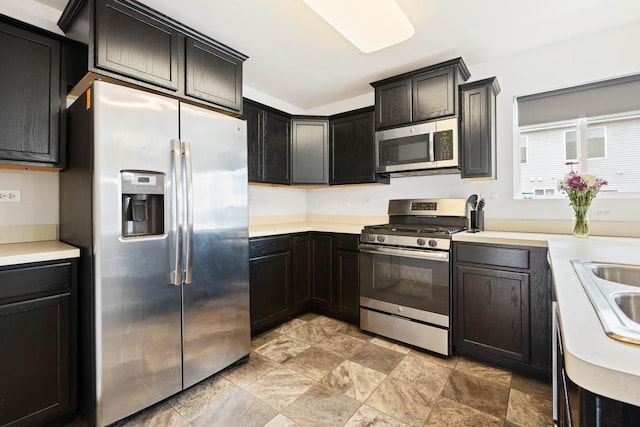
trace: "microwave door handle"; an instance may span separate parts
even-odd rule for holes
[[[434,144],[435,146],[434,137],[434,133],[430,131],[427,135],[428,140],[429,154],[429,158],[431,162],[435,162],[436,161],[435,156],[435,151]]]
[[[359,248],[361,253],[377,254],[384,255],[391,255],[427,260],[447,262],[449,261],[449,253],[446,252],[423,250],[399,249],[363,244],[359,246]]]
[[[170,280],[172,285],[179,286],[182,284],[182,253],[181,249],[182,239],[182,161],[182,148],[179,140],[173,138],[172,143],[172,150],[174,177],[173,188],[173,212],[174,216],[173,231],[175,238],[172,255],[173,261],[171,276]]]

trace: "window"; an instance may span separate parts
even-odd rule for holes
[[[601,190],[601,194],[608,193],[638,192],[640,188],[640,75],[636,75],[516,98],[514,109],[516,128],[514,132],[514,197],[519,198],[541,198],[565,197],[558,189],[559,183],[570,169],[566,162],[578,162],[574,169],[593,174],[608,180],[609,184]]]
[[[527,162],[527,149],[528,137],[525,135],[521,135],[519,139],[520,139],[520,163],[522,164],[526,164]]]
[[[605,138],[606,132],[606,127],[593,127],[587,129],[587,159],[605,158],[606,148]],[[564,137],[565,145],[565,161],[578,161],[578,147],[577,130],[567,130]]]

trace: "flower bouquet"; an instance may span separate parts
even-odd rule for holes
[[[572,165],[572,170],[564,177],[560,188],[566,192],[569,198],[571,207],[573,207],[575,215],[575,222],[573,232],[574,236],[579,237],[587,237],[589,233],[588,210],[592,201],[596,196],[602,186],[608,184],[608,181],[602,179],[590,174],[574,171]],[[570,165],[577,163],[567,163]]]

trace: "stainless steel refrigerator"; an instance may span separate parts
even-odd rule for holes
[[[81,248],[79,292],[79,398],[81,415],[92,425],[108,425],[185,389],[249,355],[250,349],[246,125],[244,121],[165,97],[96,80],[68,110],[66,169],[60,173],[60,239]]]

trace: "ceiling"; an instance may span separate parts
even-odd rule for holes
[[[306,111],[349,98],[371,93],[370,82],[457,57],[463,57],[469,67],[502,57],[635,22],[640,26],[640,8],[635,0],[396,0],[417,30],[412,38],[398,45],[368,54],[359,51],[318,16],[301,0],[142,0],[141,2],[249,56],[244,65],[244,85]],[[66,0],[32,0],[24,5],[36,3],[61,11]]]

